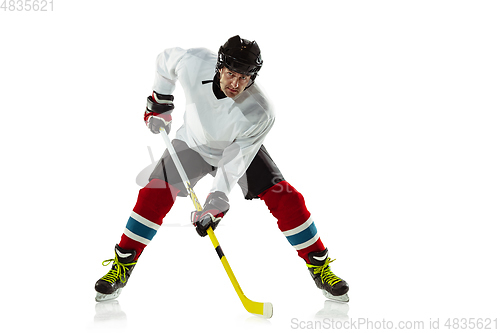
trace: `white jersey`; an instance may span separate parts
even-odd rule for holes
[[[192,149],[199,153],[206,162],[218,168],[210,192],[221,191],[228,195],[236,183],[244,174],[263,143],[265,137],[274,124],[275,116],[269,101],[256,83],[234,98],[217,99],[213,91],[212,82],[203,84],[201,82],[214,79],[217,55],[205,48],[197,48],[185,50],[180,48],[172,48],[164,51],[158,55],[156,73],[153,90],[161,94],[173,95],[177,80],[182,85],[186,99],[186,107],[183,124],[176,133],[176,138],[185,142]]]

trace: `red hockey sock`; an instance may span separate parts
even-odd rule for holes
[[[136,251],[135,261],[139,256],[152,239],[163,222],[163,219],[173,206],[179,190],[162,180],[158,179],[152,179],[145,187],[140,190],[136,204],[127,223],[125,230],[118,245],[124,249],[132,249]]]
[[[325,248],[320,238],[313,220],[309,211],[307,210],[303,196],[286,181],[282,181],[259,195],[260,198],[265,202],[273,216],[277,219],[278,226],[292,246],[296,249],[299,256],[309,263],[308,253],[312,252],[323,251]]]

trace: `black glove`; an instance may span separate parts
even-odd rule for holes
[[[207,230],[210,226],[214,230],[224,215],[226,214],[230,207],[227,196],[223,192],[217,191],[216,192],[210,193],[207,198],[204,207],[202,211],[196,211],[192,212],[191,217],[192,222],[196,229],[199,235],[203,237],[207,235]]]
[[[148,96],[147,101],[147,107],[144,114],[144,120],[146,125],[154,134],[158,134],[161,127],[165,128],[167,135],[170,131],[172,118],[171,114],[174,108],[173,99],[175,98],[171,95],[164,95],[158,94],[154,92],[153,96]]]

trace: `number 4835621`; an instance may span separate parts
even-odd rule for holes
[[[53,11],[53,0],[48,1],[46,0],[4,0],[0,6],[0,10],[7,11]]]

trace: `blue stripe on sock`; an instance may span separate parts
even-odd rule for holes
[[[148,227],[134,219],[134,218],[130,217],[127,223],[126,228],[133,233],[139,236],[147,239],[151,241],[152,239],[155,235],[157,231],[149,227]]]
[[[314,221],[308,228],[294,235],[286,236],[287,239],[292,246],[293,246],[304,243],[311,239],[317,234],[317,230],[315,226]]]

